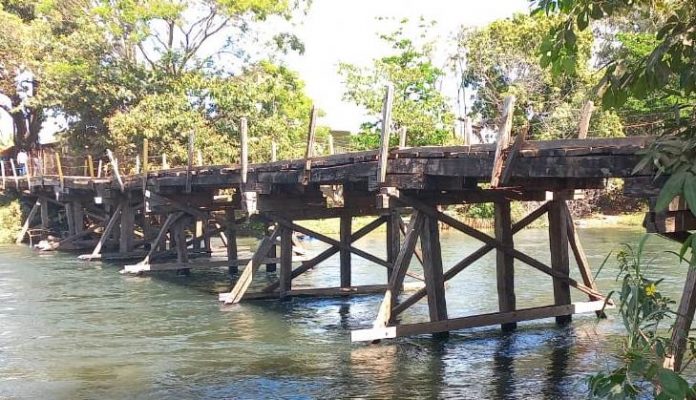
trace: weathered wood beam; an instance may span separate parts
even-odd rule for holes
[[[389,145],[391,125],[391,119],[394,96],[394,87],[390,82],[385,89],[385,94],[382,112],[381,138],[379,151],[378,153],[377,182],[383,185],[386,181],[388,157],[389,157]]]
[[[514,112],[515,96],[510,95],[505,98],[501,118],[501,122],[496,143],[496,148],[493,165],[491,180],[491,186],[495,188],[499,186],[503,170],[505,151],[509,145],[511,131],[512,129],[512,120]]]
[[[399,252],[401,246],[400,229],[400,225],[401,217],[398,209],[390,209],[389,212],[386,233],[386,248],[387,262],[393,265]],[[392,269],[387,269],[387,282],[389,282],[392,273]]]
[[[39,197],[36,201],[30,211],[20,231],[17,236],[16,240],[16,244],[21,244],[23,240],[31,226],[31,224],[36,214],[41,207],[41,200]]]
[[[426,217],[424,223],[421,235],[421,245],[424,257],[424,263],[423,265],[428,303],[429,313],[431,322],[441,321],[448,319],[447,310],[441,250],[439,236],[439,228],[438,219],[431,217]],[[438,336],[446,336],[446,331],[438,332]]]
[[[548,214],[549,226],[549,238],[551,258],[551,268],[561,276],[569,276],[569,258],[568,249],[569,245],[568,236],[568,220],[564,210],[566,206],[565,200],[552,200],[550,205]],[[554,302],[556,306],[570,304],[571,300],[570,287],[568,281],[553,277]],[[565,316],[556,316],[557,323],[562,324],[569,322],[571,318],[570,314]]]
[[[281,244],[280,249],[281,253],[280,262],[279,285],[280,297],[282,299],[287,297],[292,288],[292,273],[293,251],[293,245],[292,240],[293,232],[289,229],[283,227],[280,232],[281,240]]]
[[[122,208],[122,203],[119,203],[108,222],[100,239],[97,244],[88,258],[88,261],[95,257],[99,255],[103,246],[110,236],[119,221],[120,221]]]
[[[581,110],[580,120],[578,126],[578,138],[583,139],[587,138],[591,119],[592,113],[594,109],[594,103],[588,100],[583,106]]]
[[[275,241],[279,233],[279,229],[277,226],[269,236],[265,236],[252,258],[230,292],[225,296],[221,295],[220,300],[224,302],[224,304],[234,304],[239,303],[251,284],[254,275],[257,271],[261,262],[266,257],[271,246]]]
[[[340,219],[340,228],[339,233],[341,246],[339,251],[340,253],[340,287],[351,287],[352,270],[351,261],[351,253],[349,249],[352,242],[351,238],[352,232],[352,216],[342,216]]]
[[[496,252],[496,271],[497,289],[499,309],[500,312],[509,312],[516,310],[516,301],[514,279],[514,258],[508,253],[498,250]],[[511,212],[511,206],[509,201],[494,203],[495,221],[495,236],[501,243],[509,248],[514,248]],[[517,327],[515,322],[502,325],[502,331],[508,331],[513,330]]]
[[[164,243],[167,233],[172,225],[180,218],[185,214],[182,212],[176,212],[168,215],[165,221],[160,228],[157,236],[151,243],[150,249],[143,260],[138,264],[144,265],[149,264],[153,256],[156,252],[159,247],[163,247]],[[160,249],[164,251],[164,248]]]
[[[603,309],[605,305],[604,301],[596,301],[592,302],[582,302],[558,306],[550,306],[521,309],[509,312],[498,312],[431,322],[399,325],[351,331],[351,341],[373,341],[412,335],[435,333],[493,325],[515,323],[525,321],[562,316],[571,314],[588,313]]]

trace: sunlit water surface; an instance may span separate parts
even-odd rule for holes
[[[593,316],[576,316],[570,326],[559,328],[550,320],[522,323],[515,333],[504,335],[495,327],[454,332],[447,340],[435,341],[427,335],[386,341],[376,345],[350,344],[350,330],[370,325],[376,315],[382,296],[366,296],[349,299],[294,299],[288,302],[269,301],[246,303],[224,310],[218,305],[215,293],[231,286],[225,270],[194,270],[189,278],[166,272],[150,277],[121,276],[116,265],[78,261],[74,255],[35,252],[23,246],[0,247],[0,398],[243,398],[579,398],[586,393],[585,376],[613,363],[608,353],[617,345],[622,328],[614,310],[609,312],[609,319],[598,323]],[[450,318],[497,310],[494,253],[489,255],[448,283],[447,293]],[[599,266],[607,254],[624,242],[636,243],[642,231],[610,228],[579,231],[592,266]],[[677,247],[663,239],[653,238],[648,243],[649,253],[656,257],[650,273],[665,278],[664,291],[678,300],[686,270],[666,251]],[[548,305],[552,303],[551,279],[522,264],[516,264],[517,307]],[[480,243],[450,230],[441,234],[444,264],[449,267],[479,247]],[[516,236],[516,247],[548,264],[548,238],[545,230],[525,230]],[[338,256],[297,280],[296,286],[328,287],[338,285]],[[386,270],[354,256],[354,284],[384,283]],[[600,274],[598,284],[605,293],[618,286],[613,259]],[[383,232],[359,240],[357,246],[379,255],[384,253]],[[404,322],[425,321],[428,305],[423,301],[404,314]],[[256,286],[276,277],[263,271]],[[580,292],[573,292],[573,301],[587,300]],[[319,252],[324,246],[314,241],[308,247]]]

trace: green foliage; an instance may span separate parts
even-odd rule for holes
[[[22,214],[20,205],[18,200],[13,200],[3,197],[0,203],[0,243],[5,244],[14,243],[19,232],[22,226]]]
[[[445,72],[436,67],[433,61],[433,43],[426,40],[426,31],[430,25],[421,19],[418,26],[420,33],[418,40],[407,37],[404,31],[409,21],[403,19],[398,29],[389,34],[380,35],[380,38],[390,45],[395,54],[374,60],[371,68],[363,68],[342,62],[339,67],[339,73],[343,76],[346,89],[344,99],[365,108],[372,119],[362,124],[361,133],[354,141],[357,146],[363,148],[377,148],[379,144],[379,133],[381,129],[381,116],[386,83],[394,84],[394,102],[392,112],[392,132],[402,128],[407,128],[407,142],[409,146],[432,145],[441,145],[452,141],[454,117],[446,99],[438,89]],[[397,143],[398,139],[392,138],[393,143]]]
[[[662,336],[661,323],[675,315],[671,308],[674,302],[660,293],[658,289],[662,280],[653,280],[646,277],[651,262],[645,260],[644,244],[648,237],[646,234],[635,249],[627,244],[617,255],[619,274],[622,284],[619,294],[619,313],[627,333],[622,343],[622,350],[617,356],[618,366],[610,371],[598,373],[588,378],[591,397],[614,399],[633,399],[651,395],[658,399],[678,399],[693,398],[696,394],[695,387],[690,385],[679,373],[663,367],[663,360],[668,353],[671,345],[669,339]],[[690,347],[693,348],[693,340]]]
[[[549,44],[544,39],[546,33],[558,22],[560,18],[547,18],[541,15],[533,16],[518,14],[509,19],[498,20],[482,28],[463,28],[457,38],[458,51],[452,57],[452,64],[459,75],[462,87],[475,92],[474,101],[469,115],[479,117],[484,125],[492,126],[498,123],[504,98],[512,93],[517,97],[517,105],[512,128],[518,130],[527,125],[530,117],[530,136],[537,139],[554,139],[566,137],[576,134],[580,110],[591,93],[591,88],[598,81],[593,71],[589,69],[593,39],[588,31],[577,36],[576,43],[579,52],[568,62],[574,74],[559,75],[538,60],[537,52]],[[621,136],[622,125],[617,117],[610,113],[598,112],[593,117],[592,136]]]

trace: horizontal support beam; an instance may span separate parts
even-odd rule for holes
[[[162,263],[142,264],[126,265],[120,273],[137,274],[145,272],[167,271],[183,269],[197,269],[247,265],[251,259],[236,259],[238,260],[226,261],[210,261],[179,263],[175,262],[169,263]],[[260,261],[260,265],[279,263],[281,258],[267,258]],[[306,257],[294,257],[292,262],[301,262],[306,260]]]
[[[445,332],[454,330],[510,323],[555,317],[564,315],[595,312],[601,310],[605,307],[605,301],[590,301],[557,306],[547,306],[524,309],[508,312],[499,312],[444,320],[440,321],[400,325],[351,331],[351,341],[372,341],[412,335]]]
[[[295,297],[339,297],[359,295],[383,294],[387,289],[387,285],[364,285],[345,288],[340,287],[296,289],[284,293],[286,297],[290,296]],[[281,295],[277,292],[256,292],[244,294],[242,301],[253,300],[258,300],[277,299]],[[403,285],[403,291],[415,291],[425,286],[422,282],[410,282]],[[224,301],[230,293],[219,293],[219,301]]]

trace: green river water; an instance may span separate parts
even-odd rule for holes
[[[378,311],[381,296],[329,299],[294,299],[288,302],[268,301],[244,303],[224,311],[214,295],[231,284],[224,270],[194,270],[189,278],[166,272],[147,277],[122,276],[117,265],[78,261],[74,255],[36,252],[24,246],[0,246],[0,398],[77,399],[222,398],[470,398],[583,398],[586,391],[584,379],[590,373],[612,364],[609,352],[615,347],[623,328],[612,309],[608,319],[598,323],[593,315],[575,316],[571,325],[559,328],[550,320],[522,323],[516,333],[504,334],[494,327],[453,332],[449,338],[438,342],[427,336],[388,340],[376,345],[350,343],[350,330],[369,326]],[[450,318],[497,310],[493,252],[448,283],[447,298]],[[626,242],[636,243],[643,232],[638,229],[580,229],[581,237],[592,266],[598,266],[609,252]],[[678,300],[687,266],[677,264],[674,256],[664,252],[678,247],[656,236],[648,242],[648,251],[656,256],[650,273],[664,278],[663,291]],[[515,265],[518,308],[552,304],[551,279],[519,262]],[[448,230],[441,237],[445,266],[450,266],[480,246],[479,242]],[[515,237],[517,248],[548,263],[548,239],[546,230],[524,230]],[[296,286],[328,287],[338,285],[338,256],[298,279]],[[354,256],[354,284],[384,283],[386,270]],[[384,253],[384,234],[377,233],[360,240],[356,246],[380,255]],[[615,280],[616,268],[613,259],[601,273],[597,283],[605,293],[619,285]],[[423,301],[404,314],[404,323],[427,319],[427,304]],[[275,278],[263,271],[257,285]],[[309,249],[320,252],[324,245],[311,241]],[[574,290],[573,301],[583,301],[587,298]],[[579,276],[573,264],[572,275]]]

